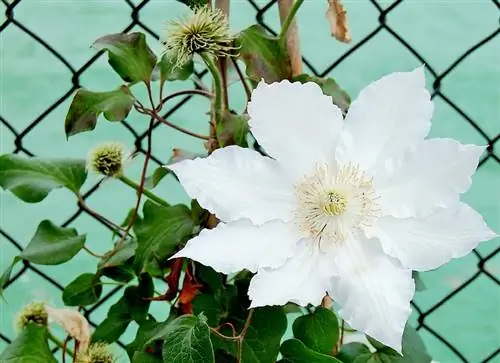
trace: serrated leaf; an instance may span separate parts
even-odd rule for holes
[[[176,205],[168,207],[162,206],[152,202],[146,201],[143,208],[143,213],[144,217],[142,221],[137,221],[134,228],[138,241],[135,260],[136,269],[143,270],[149,261],[156,259],[162,261],[166,260],[180,243],[193,233],[194,224],[189,209],[183,205]]]
[[[242,363],[274,363],[278,357],[280,344],[282,338],[287,328],[287,322],[286,315],[282,307],[274,306],[255,309],[251,322],[242,344]],[[230,354],[236,357],[237,353],[236,344],[233,342],[216,340],[218,347],[223,349]],[[244,321],[239,319],[235,325],[240,331],[243,326]]]
[[[350,97],[347,92],[342,89],[333,78],[322,78],[305,74],[302,74],[294,77],[292,81],[297,82],[303,83],[310,82],[314,82],[320,86],[324,94],[331,97],[333,104],[337,105],[342,111],[344,115],[346,114],[351,102]]]
[[[215,363],[213,347],[210,338],[209,326],[206,324],[206,320],[202,315],[197,317],[190,315],[184,315],[170,322],[164,332],[163,339],[164,339],[163,350],[163,361],[170,363]]]
[[[66,306],[83,306],[90,305],[97,302],[102,292],[102,286],[98,276],[91,273],[84,273],[79,276],[64,288],[62,297],[63,301]]]
[[[29,203],[36,203],[41,201],[54,189],[62,187],[66,187],[73,192],[77,193],[85,181],[87,174],[85,160],[73,159],[46,159],[34,157],[24,157],[14,154],[5,154],[0,157],[0,185],[4,190],[9,190],[15,195],[22,200]]]
[[[280,351],[283,356],[285,362],[290,363],[343,363],[334,357],[316,352],[306,347],[306,345],[297,339],[289,339],[284,342],[281,346]]]
[[[159,69],[161,86],[162,87],[165,81],[185,80],[189,78],[194,71],[194,63],[192,57],[183,65],[179,67],[175,67],[176,60],[172,58],[170,54],[166,53],[162,57],[160,61],[157,65]]]
[[[47,327],[38,325],[34,323],[29,323],[25,327],[11,344],[4,350],[0,356],[0,362],[7,363],[57,363],[48,345],[48,332]]]
[[[124,120],[128,115],[134,103],[135,98],[131,93],[127,86],[122,86],[116,90],[107,92],[94,92],[82,88],[77,91],[71,103],[65,119],[65,132],[67,137],[83,132],[90,131],[95,129],[98,117],[102,114],[109,121],[115,122]]]
[[[370,354],[369,348],[364,344],[357,342],[352,342],[342,345],[340,350],[336,357],[344,363],[354,363],[356,358],[363,355]]]
[[[44,220],[39,225],[35,233],[30,242],[20,255],[20,257],[33,263],[44,265],[57,265],[69,261],[84,247],[86,235],[78,235],[76,229],[59,227],[48,220]]]
[[[243,147],[249,147],[246,138],[249,131],[249,127],[248,122],[249,117],[246,115],[237,115],[226,111],[223,116],[220,123],[217,124],[216,133],[218,141],[221,147],[232,145],[237,145]]]
[[[12,262],[2,274],[0,277],[0,297],[4,298],[3,297],[3,295],[4,287],[10,279],[11,274],[14,267],[21,259],[19,256],[15,256]]]
[[[124,81],[132,83],[143,81],[149,81],[156,63],[156,56],[146,43],[146,39],[144,33],[135,32],[128,34],[119,33],[107,35],[96,40],[92,46],[98,50],[104,49],[108,51],[108,62],[112,67]]]
[[[246,65],[246,75],[253,81],[255,86],[262,78],[268,83],[279,81],[285,79],[291,79],[292,75],[291,66],[291,62],[285,48],[285,44],[277,38],[269,36],[264,28],[260,25],[253,25],[241,32],[239,37],[240,49],[240,57]]]
[[[338,320],[335,314],[332,310],[322,307],[317,307],[314,312],[297,318],[293,324],[293,331],[294,337],[300,340],[309,348],[315,351],[325,354],[330,354],[336,345],[339,337],[339,329]]]

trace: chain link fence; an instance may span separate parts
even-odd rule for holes
[[[500,166],[500,159],[494,152],[494,148],[500,138],[500,133],[490,137],[481,127],[479,122],[468,115],[459,104],[455,103],[443,92],[442,87],[449,75],[469,56],[499,35],[500,31],[498,27],[459,56],[441,72],[437,72],[433,66],[389,24],[388,15],[409,0],[400,0],[392,2],[388,7],[375,0],[368,0],[378,12],[378,26],[363,38],[359,39],[341,55],[332,61],[329,66],[322,70],[316,68],[305,56],[302,61],[313,75],[325,77],[343,62],[348,62],[351,55],[356,52],[378,34],[384,32],[389,34],[423,64],[432,76],[432,98],[442,100],[456,112],[457,118],[473,127],[488,146],[485,155],[479,163],[480,168],[489,160]],[[76,68],[60,53],[40,36],[16,18],[16,8],[23,0],[1,0],[5,7],[5,18],[0,27],[0,33],[11,27],[17,28],[42,46],[55,57],[71,74],[67,81],[71,86],[63,95],[52,104],[48,105],[44,111],[24,128],[18,128],[12,120],[7,120],[0,112],[0,122],[4,131],[12,134],[14,144],[11,150],[6,150],[4,145],[4,152],[12,152],[31,156],[35,156],[24,138],[37,127],[42,127],[46,117],[64,102],[68,100],[80,86],[80,78],[104,53],[96,52],[81,68]],[[486,276],[494,282],[496,289],[500,289],[500,279],[484,267],[486,263],[500,253],[500,246],[487,254],[474,250],[473,254],[477,259],[477,271],[447,295],[435,301],[433,305],[424,309],[413,302],[413,308],[418,312],[417,329],[427,331],[453,352],[457,362],[500,362],[500,347],[492,351],[484,352],[484,356],[478,357],[473,361],[469,361],[461,351],[459,346],[448,338],[442,335],[427,322],[430,315],[439,315],[441,307],[446,304],[453,304],[454,297],[481,276]],[[122,31],[126,32],[138,27],[158,40],[159,35],[139,19],[141,11],[151,0],[145,0],[136,4],[130,0],[123,0],[130,8],[131,21]],[[6,290],[18,281],[27,271],[31,271],[62,292],[63,287],[57,280],[25,260],[24,265],[7,283]],[[246,0],[255,11],[255,20],[271,33],[276,35],[276,30],[266,23],[266,17],[277,4],[277,0],[263,4],[259,1],[250,0]],[[100,322],[93,319],[93,313],[120,291],[122,287],[116,287],[103,296],[99,302],[82,311],[94,327]],[[121,124],[135,137],[135,147],[139,153],[145,153],[143,143],[146,138],[146,132],[140,133],[130,126],[126,120]],[[3,238],[2,244],[9,243],[22,252],[22,244],[17,241],[7,232],[8,226],[1,226],[0,233]],[[186,95],[163,116],[167,119],[192,98]],[[86,212],[79,205],[77,209],[63,224],[65,228]],[[499,11],[500,3],[496,0],[483,0],[484,2],[491,1],[491,11]],[[97,183],[84,194],[84,201],[100,187]],[[11,342],[12,337],[0,332],[0,339],[7,343]],[[162,164],[160,157],[152,155],[152,160],[158,164]],[[198,77],[203,78],[207,71],[197,72]],[[118,342],[120,346],[124,347],[123,342]]]

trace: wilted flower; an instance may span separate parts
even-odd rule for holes
[[[284,304],[290,301],[304,306],[309,303],[318,305],[327,291],[339,305],[341,316],[355,329],[360,330],[400,352],[403,330],[410,313],[410,303],[415,291],[412,270],[434,269],[454,258],[466,255],[480,242],[496,237],[478,213],[460,200],[460,194],[468,190],[484,147],[463,144],[451,139],[427,139],[434,107],[426,89],[423,66],[411,72],[390,74],[366,87],[352,104],[344,122],[340,111],[315,83],[291,83],[287,81],[270,84],[260,83],[254,91],[248,109],[252,134],[273,159],[262,156],[253,150],[230,146],[216,151],[206,158],[183,161],[169,166],[176,174],[189,195],[224,221],[212,230],[205,229],[172,258],[189,257],[226,274],[246,269],[257,273],[251,281],[248,292],[252,307]]]
[[[40,325],[46,326],[48,323],[48,314],[45,308],[44,303],[40,302],[32,302],[24,307],[18,314],[16,321],[16,324],[19,329],[23,329],[28,323],[34,323]]]
[[[77,311],[67,308],[54,308],[47,305],[45,307],[50,319],[54,321],[62,327],[68,334],[70,336],[79,342],[79,349],[85,351],[88,347],[90,342],[91,332],[89,323],[83,315]]]
[[[185,64],[193,54],[205,52],[217,57],[222,56],[231,56],[236,48],[233,44],[235,36],[230,34],[228,21],[224,13],[219,9],[212,9],[207,6],[196,9],[194,14],[188,18],[177,19],[170,22],[170,28],[162,41],[166,49],[167,54],[171,54],[172,58],[176,60],[176,66],[179,67]]]
[[[76,363],[113,363],[117,361],[114,355],[110,350],[109,345],[104,343],[95,343],[91,344],[89,348],[78,353],[77,356]]]
[[[95,173],[110,177],[119,177],[123,172],[124,164],[126,157],[125,147],[121,143],[113,142],[108,142],[97,146],[90,151],[88,157],[88,168]]]

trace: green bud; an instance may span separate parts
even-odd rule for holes
[[[79,352],[77,356],[76,363],[114,363],[117,361],[115,356],[110,350],[109,344],[104,343],[95,343],[91,344],[87,350],[82,352]]]
[[[46,326],[48,323],[48,314],[45,308],[44,303],[38,302],[34,302],[27,305],[18,313],[17,320],[17,325],[19,329],[23,329],[28,323],[34,323],[40,325]]]
[[[125,158],[125,148],[122,144],[114,142],[109,142],[100,145],[91,150],[88,157],[88,168],[95,173],[110,177],[118,177],[123,174],[123,166]]]
[[[170,27],[161,42],[165,47],[165,52],[170,55],[172,59],[176,59],[175,67],[181,67],[196,53],[207,53],[215,57],[226,56],[233,56],[237,47],[234,46],[235,36],[230,34],[229,29],[229,24],[226,16],[222,10],[218,9],[212,9],[207,6],[203,6],[196,9],[194,14],[190,18],[177,19],[170,22]]]

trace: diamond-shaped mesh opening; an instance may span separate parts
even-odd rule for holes
[[[353,28],[359,30],[352,46],[332,45],[331,57],[326,63],[324,53],[319,61],[313,61],[314,46],[310,43],[304,44],[303,48],[305,69],[318,76],[334,75],[348,89],[362,86],[361,80],[356,77],[356,69],[375,65],[383,69],[383,57],[376,62],[368,61],[381,43],[388,44],[394,52],[383,56],[410,57],[425,65],[430,77],[431,90],[439,118],[453,119],[457,128],[466,129],[470,139],[465,141],[489,145],[478,170],[489,174],[483,181],[499,172],[500,158],[494,148],[500,138],[497,111],[487,113],[482,105],[465,104],[466,99],[456,96],[454,91],[469,75],[459,73],[460,65],[481,56],[481,51],[498,44],[499,25],[493,23],[490,33],[481,34],[465,29],[456,29],[449,36],[459,37],[466,35],[463,46],[453,57],[446,66],[434,59],[433,54],[446,45],[435,43],[424,50],[422,41],[413,36],[419,29],[414,28],[412,33],[398,29],[403,24],[419,16],[415,11],[417,5],[410,0],[384,1],[369,0],[365,2],[346,2],[346,6],[364,14],[365,20],[351,19]],[[98,89],[120,79],[110,77],[103,52],[81,51],[95,36],[92,30],[82,35],[81,42],[73,41],[77,46],[68,47],[56,40],[48,41],[55,28],[48,29],[37,27],[30,21],[38,12],[24,7],[29,2],[20,0],[2,0],[5,11],[0,28],[1,40],[17,38],[18,61],[32,67],[43,58],[46,68],[36,77],[50,89],[51,83],[50,77],[66,78],[66,87],[46,92],[22,113],[23,119],[11,119],[11,107],[19,107],[15,101],[22,105],[23,87],[34,87],[34,79],[19,71],[17,82],[27,79],[19,88],[11,105],[3,105],[0,115],[2,152],[11,152],[29,155],[54,155],[53,151],[68,153],[82,152],[88,149],[83,141],[65,147],[56,140],[53,149],[43,149],[48,144],[37,142],[47,128],[54,128],[54,140],[63,138],[60,122],[75,90],[82,86]],[[447,352],[446,356],[457,362],[493,362],[500,359],[500,347],[489,345],[487,351],[477,355],[463,349],[460,339],[456,339],[439,324],[441,317],[456,304],[465,304],[458,296],[478,293],[471,287],[479,281],[488,285],[488,296],[474,299],[480,305],[482,298],[493,299],[499,296],[499,267],[494,257],[500,255],[499,241],[493,241],[467,258],[467,267],[460,276],[446,280],[449,286],[440,296],[425,296],[420,308],[417,298],[413,303],[418,329],[434,351]],[[59,28],[60,37],[78,38],[80,33],[76,28],[68,29],[81,11],[94,12],[94,21],[114,22],[105,26],[115,32],[120,25],[124,33],[133,30],[144,31],[150,39],[158,39],[166,19],[161,19],[163,2],[148,0],[139,1],[119,0],[114,2],[92,3],[80,2],[81,9],[63,1],[36,6],[58,6],[59,10],[47,12],[52,18],[46,21],[59,22],[57,14],[63,14]],[[249,25],[255,20],[273,34],[279,28],[276,0],[270,1],[242,0],[230,25],[240,30],[242,24]],[[51,292],[62,291],[62,285],[50,268],[39,268],[25,262],[16,269],[6,287],[6,296],[34,278],[44,282],[45,290]],[[122,131],[117,132],[117,138],[135,147],[144,155],[147,124],[132,117],[121,124]],[[0,239],[7,252],[18,251],[29,241],[29,237],[9,223],[1,223]],[[84,311],[94,326],[105,317],[106,309],[119,295],[120,287],[106,288],[102,300]],[[61,211],[71,208],[71,212],[59,222],[64,225],[89,226],[92,216],[77,205],[68,204]],[[111,185],[99,186],[96,179],[94,185],[86,186],[84,198],[101,205],[104,209],[113,203],[106,196],[106,189]],[[190,110],[203,107],[184,107],[193,96],[187,96],[169,104],[165,117],[179,117],[190,123]],[[170,130],[158,132],[155,138],[167,141],[153,151],[151,168],[165,161],[164,156],[173,145],[168,144]],[[306,39],[315,39],[307,25],[322,15],[305,7],[304,14],[299,13],[300,35]],[[440,6],[452,6],[446,2],[436,2],[421,15],[420,27],[436,24],[423,18]],[[483,0],[481,6],[498,15],[499,4],[497,0]],[[12,329],[5,329],[0,334],[0,349],[14,337]],[[44,216],[42,212],[35,216],[32,212],[23,222],[35,226]],[[484,99],[495,103],[494,90],[484,91]],[[100,7],[114,7],[113,13],[99,14]],[[3,76],[14,77],[6,71],[10,66],[4,63]],[[424,274],[424,280],[434,278],[435,271]],[[498,185],[492,183],[492,192],[498,191]],[[442,137],[444,131],[438,128],[435,133]],[[15,205],[13,210],[19,210],[24,205]],[[202,77],[208,72],[204,70],[197,75]],[[7,203],[13,200],[4,194]],[[106,225],[100,224],[99,229],[106,229]],[[497,67],[492,58],[490,66]],[[2,265],[7,263],[2,255]],[[422,30],[432,33],[431,28]],[[117,344],[123,348],[124,341]],[[30,217],[38,220],[32,223]]]

